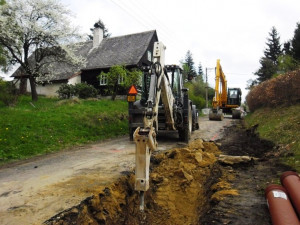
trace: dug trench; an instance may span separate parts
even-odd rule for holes
[[[262,225],[271,223],[264,195],[264,189],[270,183],[278,183],[280,174],[285,171],[290,169],[281,164],[278,159],[278,148],[266,140],[261,140],[255,132],[255,127],[246,131],[241,121],[224,130],[224,137],[216,142],[204,142],[200,139],[195,140],[185,147],[173,149],[162,152],[154,152],[151,161],[150,188],[145,195],[145,212],[139,212],[139,200],[138,193],[134,191],[134,172],[124,172],[123,176],[116,182],[105,188],[99,193],[86,199],[79,204],[54,216],[44,223],[54,225],[79,224],[85,225],[108,224],[124,224],[128,225],[141,224],[219,224],[258,224]]]

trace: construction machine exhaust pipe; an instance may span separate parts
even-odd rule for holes
[[[300,177],[298,173],[291,171],[287,171],[282,174],[280,178],[281,183],[285,188],[287,191],[293,205],[300,219]]]
[[[274,185],[269,185],[265,190],[265,197],[266,197],[272,222],[273,225],[288,225],[286,224],[300,225],[300,223],[291,203],[287,195],[287,190],[283,187],[280,185],[276,185],[272,184]]]

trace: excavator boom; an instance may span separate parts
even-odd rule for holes
[[[215,92],[215,96],[213,100],[213,108],[218,108],[218,107],[226,104],[227,102],[227,81],[224,73],[220,64],[220,60],[219,59],[217,60],[216,71]]]
[[[232,113],[233,118],[240,118],[241,114],[241,111],[236,109],[240,106],[241,96],[241,92],[240,88],[229,88],[227,92],[227,81],[224,73],[220,64],[220,60],[218,58],[216,67],[215,90],[215,96],[212,103],[212,108],[209,113],[209,119],[212,120],[223,120],[224,117],[223,112],[227,112]]]
[[[161,97],[165,110],[165,116],[168,123],[175,129],[174,123],[173,112],[172,104],[174,100],[170,86],[166,78],[165,69],[164,59],[165,47],[162,42],[155,42],[154,45],[153,59],[153,63],[151,68],[151,72],[149,92],[146,109],[143,120],[143,127],[138,127],[133,134],[133,138],[136,144],[136,149],[135,190],[140,191],[140,210],[143,211],[144,209],[144,192],[149,189],[149,169],[151,152],[157,148],[156,135],[158,128],[158,111],[159,101]]]

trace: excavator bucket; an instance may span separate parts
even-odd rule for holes
[[[220,108],[220,110],[216,110],[212,109],[209,111],[209,120],[211,120],[222,121],[224,118],[223,112]]]

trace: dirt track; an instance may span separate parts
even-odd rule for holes
[[[134,166],[134,144],[126,137],[122,138],[116,139],[75,149],[40,157],[1,168],[0,171],[0,224],[39,224],[46,220],[52,216],[77,204],[87,197],[100,192],[105,187],[117,180],[117,178],[131,170]],[[226,119],[222,122],[214,121],[210,121],[205,117],[200,120],[200,130],[193,134],[192,139],[202,138],[206,140],[215,140],[222,137],[224,127],[228,126],[232,123],[232,119]],[[177,142],[177,133],[162,134],[158,140],[159,144],[159,151],[163,151],[176,147],[184,146],[184,144]]]

